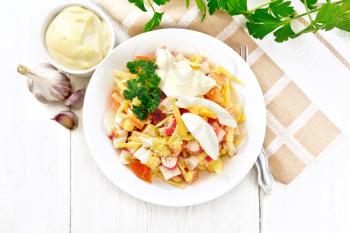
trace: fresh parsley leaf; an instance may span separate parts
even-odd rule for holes
[[[269,7],[274,16],[278,18],[287,17],[295,14],[295,10],[294,9],[292,5],[291,7],[291,1],[288,1],[278,0],[269,4]]]
[[[145,32],[153,30],[155,27],[159,26],[162,19],[162,17],[164,13],[154,12],[153,17],[145,24],[144,29]]]
[[[292,38],[295,33],[292,29],[290,23],[289,23],[287,24],[286,24],[282,27],[277,30],[273,33],[275,37],[275,41],[277,42],[281,42],[286,41],[290,38]]]
[[[264,9],[259,9],[254,12],[254,13],[249,16],[248,15],[248,20],[251,21],[261,23],[279,23],[280,21],[281,20],[270,13],[268,8],[262,8]]]
[[[145,12],[148,10],[145,8],[144,1],[142,0],[128,0],[129,2],[135,5],[140,9]]]
[[[136,116],[138,118],[142,120],[146,119],[148,117],[149,113],[147,110],[148,109],[146,109],[141,106],[133,106],[131,110],[132,110],[132,111]]]
[[[217,0],[209,0],[208,2],[208,6],[209,14],[212,15],[215,11],[219,9],[219,5]]]
[[[323,4],[321,8],[319,10],[315,20],[315,23],[319,29],[330,30],[336,27],[341,29],[343,30],[350,31],[350,3],[344,2],[342,5],[328,2],[328,3]]]
[[[321,28],[326,29],[324,30],[329,30],[335,27],[336,27],[337,19],[341,12],[340,6],[330,3],[325,3],[327,4],[323,4],[318,13],[315,20],[316,25],[317,25]]]
[[[170,1],[168,0],[152,0],[158,5],[163,5],[167,3],[168,2]]]
[[[132,79],[127,82],[128,88],[123,92],[124,98],[128,100],[132,100],[134,98],[138,96],[138,92],[140,91],[141,85],[141,84],[137,82],[137,79]]]
[[[219,7],[219,8],[224,9],[228,10],[227,9],[227,2],[229,1],[225,0],[217,0]]]
[[[207,10],[206,5],[203,0],[195,0],[196,4],[198,8],[202,14],[201,21],[203,21],[206,15]]]
[[[147,106],[150,111],[148,112],[150,113],[154,112],[159,105],[160,103],[160,93],[161,93],[159,88],[156,88],[152,90],[149,94],[150,98]]]
[[[247,14],[248,10],[247,9],[247,0],[227,0],[226,7],[227,12],[231,15]]]
[[[341,9],[343,13],[342,14],[340,19],[338,19],[337,28],[350,32],[350,0],[345,0],[341,6]]]
[[[298,15],[291,4],[291,0],[272,0],[252,10],[248,10],[247,4],[247,0],[194,0],[202,15],[201,22],[205,18],[208,7],[209,14],[214,14],[217,10],[221,9],[231,15],[243,15],[249,20],[246,24],[249,32],[255,38],[261,39],[270,33],[274,32],[276,42],[281,42],[291,38],[295,38],[303,34],[320,30],[330,30],[334,28],[338,28],[346,31],[350,31],[350,0],[332,0],[327,0],[322,5],[318,4],[319,0],[300,0],[305,6],[307,11]],[[306,25],[304,29],[294,33],[290,26],[290,22],[308,14],[310,20],[309,25]],[[144,30],[149,31],[160,25],[164,13],[157,12],[152,8],[154,13],[152,18],[145,25]],[[148,11],[145,7],[144,0],[127,0],[131,3],[135,5],[143,11]],[[171,0],[152,0],[158,5],[164,5]],[[186,7],[188,8],[190,4],[190,0],[185,0]],[[315,20],[314,18],[312,14],[316,14]]]
[[[345,12],[349,10],[350,10],[350,0],[344,0],[341,6],[342,10]]]
[[[258,39],[262,39],[268,34],[275,30],[279,25],[274,23],[262,24],[261,23],[247,22],[246,24],[249,34]]]
[[[226,0],[208,0],[208,5],[209,13],[212,14],[216,11],[216,10],[221,9],[228,11],[228,3],[227,5],[228,1]]]
[[[304,3],[304,0],[300,0],[304,5],[306,1],[306,6],[308,9],[312,9],[311,10],[316,8],[316,6],[317,0],[306,0]]]
[[[127,89],[123,91],[123,96],[128,100],[132,100],[136,98],[140,101],[140,105],[133,105],[131,111],[141,120],[145,120],[150,113],[154,112],[159,105],[161,92],[158,86],[160,82],[160,77],[156,73],[157,65],[152,61],[140,60],[137,60],[126,63],[130,73],[137,74],[137,78],[131,79],[127,81]]]
[[[259,9],[257,10],[252,14],[248,16],[248,20],[249,20],[246,24],[248,30],[250,35],[251,35],[255,38],[261,39],[265,37],[265,36],[273,31],[281,25],[280,23],[281,23],[280,19],[276,17],[269,13],[268,8],[262,8],[264,9]]]
[[[142,60],[134,60],[136,61],[129,62],[127,63],[127,67],[132,74],[150,73],[154,73],[156,71],[157,67],[157,66],[154,62],[150,61]]]

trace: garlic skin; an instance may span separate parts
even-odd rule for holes
[[[34,68],[30,68],[23,65],[18,65],[17,72],[27,77],[28,78],[27,83],[28,88],[37,99],[42,103],[59,102],[63,101],[69,97],[72,91],[72,88],[70,80],[65,74],[59,71],[53,66],[47,63],[42,63]]]
[[[76,109],[79,108],[83,105],[85,93],[85,89],[81,89],[72,93],[65,101],[65,105],[69,107],[76,108]]]
[[[66,128],[70,130],[77,128],[78,124],[78,118],[75,113],[68,110],[64,111],[62,111],[55,116],[55,117],[51,119],[54,120]]]

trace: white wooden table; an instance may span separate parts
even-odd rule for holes
[[[266,197],[257,186],[254,168],[249,174],[235,189],[214,201],[198,206],[182,208],[168,208],[157,206],[140,201],[119,190],[101,173],[92,159],[87,149],[81,123],[76,131],[70,132],[49,119],[63,108],[62,106],[48,106],[38,103],[26,88],[25,79],[16,74],[16,66],[20,63],[34,65],[45,60],[40,48],[39,33],[43,14],[56,0],[16,0],[3,2],[1,9],[1,33],[0,40],[2,71],[0,89],[0,233],[109,233],[148,232],[152,233],[191,232],[210,233],[214,232],[269,233],[294,233],[298,232],[337,233],[350,232],[350,187],[349,183],[350,173],[350,140],[342,136],[333,148],[305,170],[294,182],[287,186],[275,184],[271,195]],[[74,84],[76,88],[87,85],[88,79],[76,79]]]

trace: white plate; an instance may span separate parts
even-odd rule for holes
[[[134,37],[119,45],[105,60],[98,68],[92,77],[86,93],[83,116],[84,129],[87,143],[92,156],[104,174],[118,187],[136,198],[152,203],[167,206],[188,206],[210,201],[222,195],[237,185],[247,174],[256,160],[264,139],[266,120],[265,106],[263,96],[255,76],[247,64],[231,48],[220,41],[203,33],[182,29],[163,29],[142,34]],[[135,176],[129,168],[121,163],[117,154],[106,134],[105,127],[103,121],[104,114],[110,103],[112,89],[114,84],[112,72],[116,69],[125,69],[126,63],[133,59],[134,54],[152,54],[160,46],[166,46],[172,51],[187,53],[203,53],[214,63],[223,66],[242,80],[245,84],[240,90],[243,97],[247,119],[245,125],[247,129],[248,137],[244,144],[239,147],[237,155],[231,159],[225,159],[222,175],[201,173],[199,179],[193,184],[188,186],[184,189],[180,189],[156,180],[151,184],[144,182]]]

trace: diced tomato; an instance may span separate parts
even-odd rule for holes
[[[206,155],[205,159],[208,163],[209,162],[213,159],[211,157],[207,156]]]
[[[179,110],[180,110],[181,115],[188,112],[190,111],[184,108],[180,108]]]
[[[108,136],[108,137],[111,141],[113,139],[115,135],[115,131],[113,130]]]
[[[152,124],[156,124],[163,120],[164,118],[165,120],[166,115],[159,109],[158,108],[152,113],[151,117],[152,121]]]
[[[172,122],[166,127],[164,133],[166,134],[164,135],[171,136],[175,130],[176,126],[176,122],[175,117]]]
[[[212,126],[215,124],[217,124],[217,120],[215,119],[209,118],[208,120],[208,124]]]
[[[149,183],[153,182],[152,181],[152,178],[151,169],[145,165],[142,164],[138,161],[131,163],[130,166],[131,169],[137,177]]]

